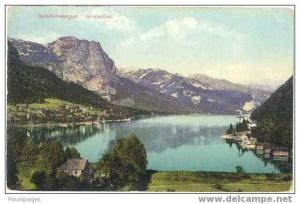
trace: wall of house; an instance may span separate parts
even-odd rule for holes
[[[65,173],[71,176],[80,177],[82,175],[82,171],[80,170],[64,170]]]
[[[72,173],[73,176],[80,177],[82,175],[82,171],[80,170],[73,170]]]

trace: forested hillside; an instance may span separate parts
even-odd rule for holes
[[[292,148],[293,142],[293,76],[288,81],[272,94],[269,99],[252,113],[251,118],[257,121],[258,126],[255,132],[255,134],[260,142],[269,142],[276,145],[284,147]]]

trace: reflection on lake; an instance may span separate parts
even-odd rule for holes
[[[148,158],[148,169],[165,170],[180,170],[203,171],[219,171],[234,172],[237,166],[242,166],[246,172],[266,173],[281,172],[280,164],[279,166],[258,157],[251,151],[242,151],[237,145],[228,143],[220,137],[223,134],[230,123],[236,123],[236,116],[212,115],[178,115],[174,116],[161,116],[123,123],[119,123],[103,124],[98,127],[92,126],[79,126],[66,128],[60,127],[36,127],[27,129],[27,135],[34,138],[35,141],[54,139],[58,139],[65,146],[70,145],[76,147],[83,157],[95,162],[109,149],[111,143],[118,138],[127,136],[131,133],[136,134],[145,146]]]

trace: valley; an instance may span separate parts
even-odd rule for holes
[[[14,189],[25,190],[47,189],[114,190],[126,191],[131,189],[154,191],[225,191],[288,191],[292,183],[291,161],[279,162],[262,158],[253,151],[248,151],[221,138],[229,124],[235,124],[237,112],[241,111],[252,116],[257,121],[259,126],[253,134],[259,141],[269,141],[265,131],[268,127],[261,127],[265,114],[261,113],[271,104],[274,97],[281,102],[280,106],[290,105],[282,101],[291,100],[291,80],[287,89],[283,91],[289,94],[284,98],[268,89],[243,85],[201,74],[186,76],[171,73],[162,69],[144,68],[129,70],[116,67],[113,61],[102,48],[99,42],[83,40],[68,36],[44,45],[37,43],[9,38],[8,61],[8,71],[7,120],[9,141],[10,163],[12,174],[9,178]],[[115,152],[109,153],[114,144],[132,137],[136,140],[144,158],[143,169],[138,182],[130,181],[127,171],[115,171],[115,167],[110,164],[115,159],[124,159],[125,165],[128,150],[119,158],[112,158]],[[56,172],[64,162],[74,158],[90,162],[94,173],[90,184],[71,176],[62,177]],[[41,186],[34,177],[41,174],[47,178]],[[129,179],[120,184],[116,179],[124,176]],[[113,167],[107,174],[115,173],[115,176],[103,176],[109,167]],[[67,148],[72,148],[73,156],[68,153]],[[53,151],[53,156],[48,155],[46,151]],[[290,115],[288,106],[288,111],[283,108],[283,112]],[[284,141],[290,145],[288,136]],[[203,175],[210,177],[203,180]],[[190,157],[191,153],[198,157]],[[49,159],[50,164],[44,161]],[[119,146],[121,152],[123,147]],[[18,149],[19,144],[22,148]]]

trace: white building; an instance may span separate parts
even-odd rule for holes
[[[238,116],[237,117],[237,123],[241,123],[245,120],[249,120],[248,119],[244,114],[243,116],[241,109],[240,112]]]
[[[251,127],[252,128],[258,127],[257,126],[255,123],[251,122],[248,123],[248,127],[251,131]]]
[[[244,119],[245,121],[245,117],[243,116],[238,116],[237,119],[237,123],[242,123],[243,121]]]

